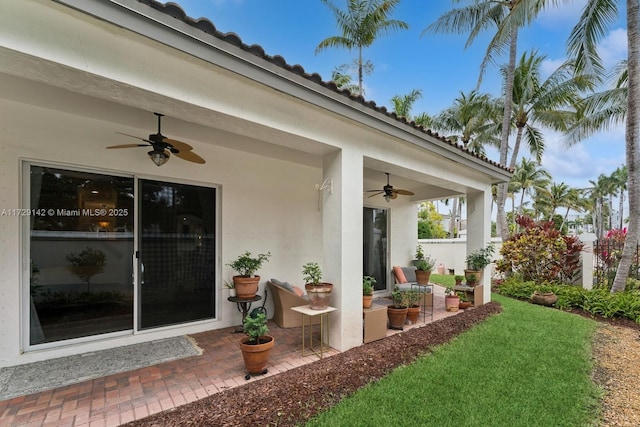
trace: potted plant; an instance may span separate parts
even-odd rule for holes
[[[413,261],[413,265],[416,266],[417,266],[418,261],[423,260],[425,255],[424,253],[424,249],[423,251],[422,245],[417,245],[415,254],[415,258]]]
[[[475,280],[474,284],[468,283],[469,287],[470,286],[475,286],[475,284],[480,283],[482,279],[482,272],[486,266],[492,262],[491,258],[494,252],[494,248],[493,243],[490,243],[484,248],[479,249],[468,254],[466,258],[467,268],[465,271],[465,277],[469,283],[470,276],[475,276]]]
[[[468,299],[465,292],[461,291],[458,291],[457,294],[459,298],[459,308],[462,309],[466,309],[470,307],[471,303]]]
[[[396,329],[403,330],[408,310],[407,301],[403,293],[398,286],[395,286],[393,291],[391,295],[393,301],[392,305],[387,307],[387,311],[390,329]]]
[[[308,296],[311,309],[318,310],[322,310],[327,308],[330,296],[333,288],[333,284],[319,281],[322,277],[322,272],[318,263],[310,262],[303,265],[303,279],[305,283],[305,288]]]
[[[243,325],[246,336],[241,340],[240,345],[246,370],[249,375],[254,374],[263,374],[267,373],[266,365],[267,365],[270,353],[274,345],[275,341],[274,337],[268,334],[269,330],[266,324],[267,323],[266,316],[263,312],[257,311],[253,311],[250,315],[246,317]]]
[[[416,279],[419,284],[429,284],[430,275],[432,270],[435,265],[435,260],[434,260],[428,256],[426,256],[416,262]]]
[[[544,285],[538,287],[533,293],[530,298],[532,303],[540,305],[549,306],[553,306],[557,302],[558,296],[553,292],[553,288]]]
[[[412,323],[410,324],[414,324],[417,322],[420,312],[420,300],[422,296],[418,290],[414,289],[409,289],[403,292],[406,299],[407,311],[407,315],[406,319]]]
[[[460,275],[455,275],[454,278],[456,287],[462,285],[462,281],[464,280],[464,276]]]
[[[373,284],[376,283],[376,279],[371,276],[363,276],[363,308],[367,309],[371,307],[373,298],[373,290],[374,292]]]
[[[257,294],[260,277],[255,275],[256,271],[261,267],[263,263],[267,262],[271,255],[270,252],[253,257],[249,251],[246,251],[235,260],[227,265],[237,272],[238,274],[233,277],[234,286],[236,290],[236,294],[238,298],[253,298]]]
[[[226,280],[224,280],[224,287],[229,290],[229,296],[231,297],[235,297],[236,295],[236,291],[234,283]]]
[[[453,312],[458,311],[459,307],[460,299],[458,295],[455,292],[453,287],[447,287],[445,290],[445,307],[447,311]]]

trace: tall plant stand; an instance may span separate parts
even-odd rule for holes
[[[254,297],[250,298],[228,297],[228,301],[236,303],[238,311],[242,313],[242,321],[241,325],[234,330],[233,333],[239,333],[244,331],[244,322],[253,302],[259,301],[263,298],[259,295],[255,295]]]
[[[411,289],[417,288],[418,292],[422,295],[422,303],[423,321],[426,325],[426,317],[427,295],[431,296],[431,300],[430,321],[433,322],[434,308],[434,303],[433,299],[434,295],[434,285],[430,283],[429,284],[411,283]]]

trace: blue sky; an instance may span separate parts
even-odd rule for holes
[[[464,49],[466,37],[461,35],[421,34],[425,28],[454,5],[449,0],[402,0],[392,17],[407,22],[411,29],[382,36],[370,47],[364,50],[365,59],[373,61],[375,69],[373,75],[365,77],[365,98],[390,108],[393,95],[404,95],[415,89],[422,90],[422,98],[414,105],[413,114],[424,112],[435,114],[451,105],[460,92],[467,92],[475,88],[481,63],[490,35],[479,37],[470,48]],[[212,21],[219,31],[236,33],[244,43],[261,45],[268,55],[282,55],[289,64],[299,64],[309,73],[317,72],[325,80],[330,80],[333,69],[342,64],[351,63],[356,53],[343,49],[328,49],[316,55],[314,50],[322,39],[339,34],[332,12],[319,0],[176,0],[192,18],[205,17]],[[555,182],[564,182],[574,187],[586,187],[602,173],[608,175],[625,162],[624,149],[624,128],[607,131],[573,147],[566,147],[561,136],[545,131],[546,145],[543,165],[552,175]],[[532,26],[520,32],[518,54],[533,49],[546,56],[545,69],[550,72],[566,59],[566,39],[587,0],[573,0],[562,6],[544,12]],[[626,33],[624,16],[621,12],[619,21],[612,27],[602,44],[603,59],[607,65],[612,65],[626,57]],[[497,97],[500,89],[498,66],[507,60],[498,57],[498,64],[488,67],[481,89]],[[346,0],[333,0],[340,7],[344,7]],[[489,157],[498,161],[496,152],[488,152]]]

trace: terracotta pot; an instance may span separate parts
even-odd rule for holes
[[[531,296],[531,301],[536,304],[547,306],[553,306],[559,297],[552,292],[546,292],[542,293],[542,292],[535,291]]]
[[[416,270],[416,279],[417,283],[422,284],[428,284],[431,272],[431,271]]]
[[[260,278],[260,276],[249,277],[237,276],[233,276],[234,285],[236,290],[236,296],[239,298],[253,298],[257,294]]]
[[[266,373],[266,368],[271,350],[273,348],[275,341],[274,336],[266,335],[260,338],[261,342],[260,344],[247,344],[249,337],[246,337],[241,340],[240,345],[246,370],[249,374],[262,374]],[[269,340],[266,342],[262,343],[263,340]]]
[[[318,285],[310,284],[306,284],[305,287],[308,297],[310,308],[316,310],[322,310],[327,308],[332,290],[334,284],[328,283],[319,283]]]
[[[446,297],[445,295],[445,307],[447,311],[453,312],[458,311],[460,302],[460,300],[458,296],[451,296],[447,295]]]
[[[470,307],[471,306],[471,302],[467,301],[460,301],[459,304],[459,309],[466,309]]]
[[[409,307],[407,313],[406,320],[410,322],[413,324],[417,323],[419,317],[420,311],[420,306],[412,306],[414,307]]]
[[[371,307],[373,298],[373,295],[363,295],[363,308],[368,309]]]
[[[387,311],[389,323],[389,328],[394,329],[403,330],[408,310],[408,308],[396,308],[392,306],[388,306]]]
[[[471,270],[465,269],[464,272],[465,280],[467,281],[467,285],[470,286],[476,286],[480,284],[482,279],[482,275],[483,271],[481,270]],[[471,280],[468,279],[471,277]],[[472,280],[475,278],[475,281]]]

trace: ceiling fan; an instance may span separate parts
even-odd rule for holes
[[[401,189],[394,189],[392,185],[391,186],[389,182],[389,178],[390,174],[386,172],[387,178],[387,185],[384,186],[382,190],[369,190],[366,192],[374,192],[374,194],[370,195],[369,198],[382,194],[386,201],[388,202],[392,199],[396,199],[400,195],[414,195],[414,193],[410,191]]]
[[[192,151],[193,147],[183,142],[167,138],[161,132],[161,118],[165,115],[154,112],[158,119],[158,130],[156,134],[149,134],[148,139],[119,132],[117,133],[146,142],[146,144],[125,144],[106,147],[108,149],[130,148],[137,147],[152,147],[152,150],[148,152],[149,157],[157,166],[161,166],[169,160],[171,153],[184,160],[195,163],[204,164],[205,160],[201,157]]]

